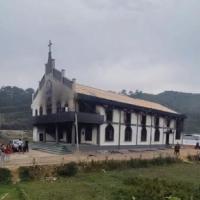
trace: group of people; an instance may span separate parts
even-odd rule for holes
[[[16,140],[11,141],[7,144],[0,144],[0,162],[2,162],[9,159],[9,155],[15,152],[23,152],[21,153],[28,152],[29,150],[29,142],[27,141],[23,141],[20,139],[18,139]]]

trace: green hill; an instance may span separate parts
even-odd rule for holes
[[[14,87],[7,86],[0,88],[0,129],[31,129],[31,109],[30,107],[34,90],[30,88],[25,90],[21,89],[22,88]],[[127,94],[125,90],[121,92],[130,96],[136,98],[147,100],[160,103],[173,109],[187,116],[185,123],[185,132],[200,132],[200,94],[184,93],[180,92],[168,91],[155,95],[136,91],[137,92],[130,92]]]
[[[31,109],[30,107],[32,99],[32,95],[34,91],[34,90],[30,88],[25,90],[21,89],[22,88],[14,87],[7,86],[5,87],[0,88],[0,129],[31,129]]]

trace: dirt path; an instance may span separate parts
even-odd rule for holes
[[[63,155],[59,155],[51,154],[39,151],[31,150],[30,152],[22,154],[23,153],[16,153],[9,156],[7,160],[3,163],[0,163],[1,168],[2,167],[7,167],[13,169],[15,169],[21,166],[30,166],[34,164],[39,165],[59,164],[63,163],[67,163],[73,161],[78,162],[82,161],[101,160],[109,159],[124,160],[133,158],[138,158],[149,159],[160,156],[164,157],[169,156],[174,156],[173,149],[167,149],[167,150],[145,151],[137,151],[131,152],[127,150],[121,150],[120,152],[116,152],[112,153],[106,151],[98,152],[76,152],[72,154]],[[181,158],[185,159],[188,155],[192,155],[197,154],[197,151],[195,150],[191,147],[184,147],[181,151]]]

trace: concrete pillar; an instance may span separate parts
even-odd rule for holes
[[[75,127],[76,126],[72,125],[72,145],[75,146],[75,136],[76,132]]]
[[[46,142],[46,129],[44,132],[44,142]]]
[[[58,126],[56,124],[56,131],[55,129],[56,137],[56,143],[59,143],[58,130]]]

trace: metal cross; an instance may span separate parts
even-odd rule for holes
[[[52,44],[51,40],[49,40],[49,45],[48,43],[49,51],[50,52],[51,52],[51,48]]]

